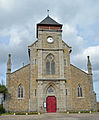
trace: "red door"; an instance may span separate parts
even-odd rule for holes
[[[46,108],[48,113],[51,113],[56,112],[56,97],[54,96],[48,96],[46,100],[47,108]]]

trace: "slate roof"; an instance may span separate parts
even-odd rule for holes
[[[60,24],[54,20],[48,15],[46,18],[36,25],[51,25],[62,26],[62,24]]]

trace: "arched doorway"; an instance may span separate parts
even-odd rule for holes
[[[57,107],[56,104],[56,97],[54,96],[48,96],[46,99],[46,109],[48,113],[52,113],[56,112]]]
[[[57,98],[56,92],[56,88],[55,84],[51,82],[52,83],[50,83],[47,85],[45,91],[46,89],[46,96],[45,94],[46,98],[46,110],[49,114],[50,113],[56,112],[57,108],[57,103],[56,96]]]

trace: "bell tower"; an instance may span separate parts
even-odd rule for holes
[[[42,56],[46,56],[51,53],[52,55],[53,53],[56,63],[56,67],[55,65],[56,70],[55,73],[55,77],[60,78],[64,78],[64,72],[63,67],[64,69],[63,58],[63,50],[62,35],[62,24],[60,24],[54,20],[48,15],[46,18],[39,23],[37,25],[37,30],[38,46],[38,78],[44,78],[46,74],[44,71],[45,71],[44,68],[43,61],[46,59]],[[60,71],[58,74],[58,70]],[[46,77],[50,77],[48,76],[46,76]]]
[[[55,20],[54,20],[48,15],[46,18],[39,23],[37,25],[37,36],[39,44],[39,48],[56,48],[57,46],[57,48],[61,47],[62,39],[62,24],[57,23]]]
[[[66,88],[66,79],[68,79],[69,83],[68,82],[69,86],[68,90],[69,88],[71,92],[70,81],[70,77],[71,73],[70,72],[70,53],[71,47],[68,46],[62,39],[62,24],[59,23],[54,20],[48,15],[48,16],[39,23],[37,25],[37,36],[36,34],[37,39],[30,47],[29,45],[30,61],[30,90],[31,88],[30,95],[30,111],[34,109],[35,111],[37,108],[38,112],[42,111],[46,111],[43,106],[45,105],[43,104],[48,102],[46,100],[49,95],[54,97],[56,99],[57,103],[57,107],[58,111],[63,111],[67,109],[66,100],[65,90]],[[71,93],[68,98],[69,100],[68,105],[70,109],[71,105]],[[52,94],[47,92],[50,87],[51,89],[51,85],[53,89],[54,88]],[[33,91],[37,90],[37,96],[32,96],[32,92]],[[38,100],[37,105],[36,103],[34,106],[33,101],[37,101]],[[66,65],[64,65],[64,60],[66,63]],[[61,107],[62,103],[64,105]],[[36,62],[33,61],[37,60],[36,61]],[[64,74],[67,73],[69,74]],[[35,88],[34,86],[35,84]]]

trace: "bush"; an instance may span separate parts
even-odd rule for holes
[[[6,112],[2,115],[14,115],[14,113],[12,112]]]
[[[78,113],[78,111],[71,111],[68,113]]]
[[[26,115],[26,113],[29,115],[38,114],[38,112],[17,112],[14,114],[19,115]]]
[[[14,113],[17,115],[26,115],[26,112],[16,112],[18,113]]]
[[[81,113],[90,113],[90,111],[81,111]]]
[[[5,113],[5,108],[4,110],[3,105],[0,105],[0,114]]]
[[[38,114],[38,112],[28,112],[28,115]]]

